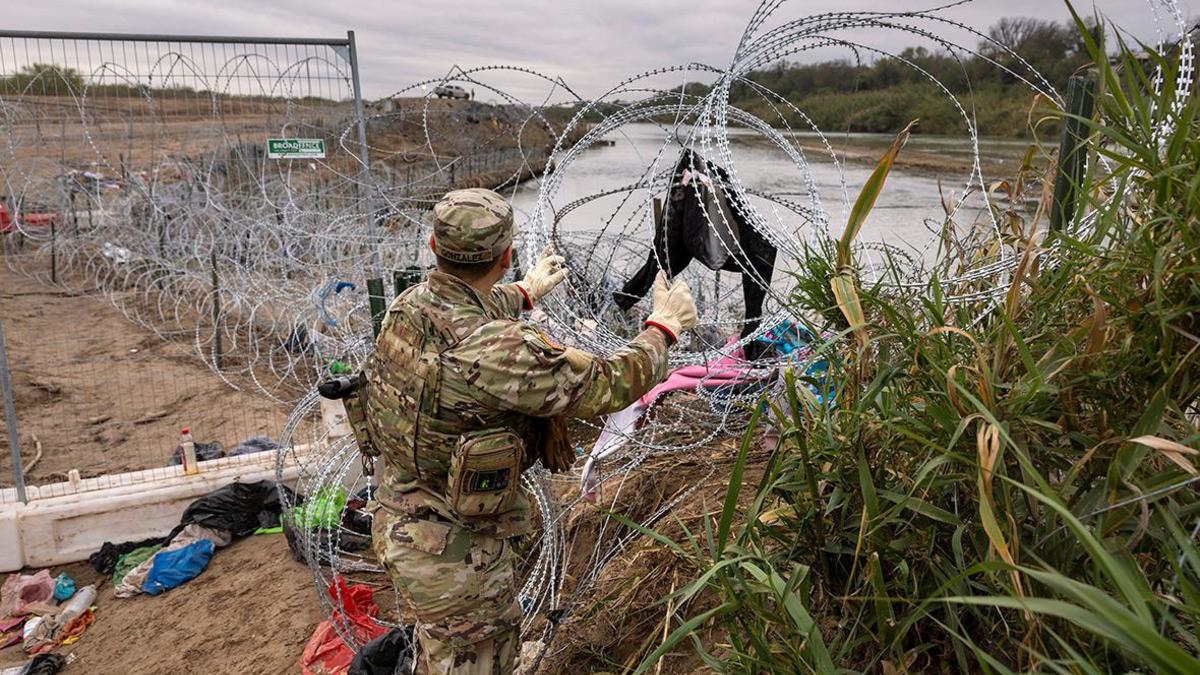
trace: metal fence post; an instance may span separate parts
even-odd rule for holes
[[[362,207],[367,219],[368,246],[371,250],[370,257],[373,269],[369,270],[367,281],[369,304],[372,320],[373,335],[377,336],[380,331],[386,304],[383,281],[381,276],[382,270],[378,256],[378,237],[376,229],[373,193],[375,188],[370,168],[364,115],[362,102],[361,85],[354,30],[347,31],[355,113],[357,121],[359,144],[359,156],[362,167],[360,182],[364,183],[365,190],[360,190],[359,195],[365,195]]]
[[[22,503],[28,503],[22,465],[22,456],[19,444],[19,436],[10,378],[3,319],[0,316],[0,390],[2,390],[5,420],[10,448],[10,453],[14,483],[18,497]]]
[[[372,277],[367,280],[369,306],[374,337],[378,337],[381,330],[383,318],[387,308],[387,303],[384,288],[384,283],[381,277]]]
[[[1058,168],[1053,195],[1053,206],[1050,213],[1050,231],[1057,232],[1070,226],[1078,212],[1079,200],[1078,189],[1083,180],[1087,157],[1086,141],[1088,134],[1086,124],[1081,118],[1090,118],[1094,110],[1093,80],[1086,76],[1073,76],[1069,79],[1065,112],[1058,161]]]
[[[371,249],[371,259],[377,269],[371,271],[375,274],[379,273],[378,246],[373,199],[374,185],[370,168],[365,123],[362,100],[360,76],[354,31],[347,31],[355,113],[357,120],[359,144],[359,157],[362,165],[361,180],[366,183],[364,211],[367,217],[367,229],[369,245]]]

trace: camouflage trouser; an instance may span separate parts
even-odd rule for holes
[[[510,541],[480,535],[431,515],[417,518],[380,507],[375,514],[373,530],[373,550],[391,578],[409,614],[415,618],[416,675],[484,675],[512,673],[520,647],[519,634],[521,611],[516,600],[515,556]]]

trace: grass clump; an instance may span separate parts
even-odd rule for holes
[[[861,282],[843,240],[814,251],[794,301],[819,322],[840,329],[838,382],[836,405],[821,406],[789,372],[782,396],[764,411],[781,437],[758,483],[742,485],[751,435],[744,437],[723,510],[674,538],[645,530],[698,574],[665,600],[674,608],[670,635],[647,648],[638,671],[652,671],[662,655],[690,644],[709,669],[728,673],[868,672],[1200,672],[1200,555],[1195,544],[1200,518],[1196,448],[1200,447],[1200,122],[1196,95],[1176,99],[1176,66],[1169,56],[1148,52],[1165,73],[1159,95],[1134,51],[1122,43],[1110,64],[1104,44],[1080,23],[1098,84],[1088,172],[1081,185],[1086,225],[1063,233],[1046,232],[1041,219],[997,207],[1005,248],[963,253],[918,289]],[[955,273],[1003,253],[1019,262],[1007,271],[968,282]],[[948,300],[991,289],[1000,291],[970,303]]]

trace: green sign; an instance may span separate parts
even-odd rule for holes
[[[267,145],[268,159],[317,159],[325,157],[325,145],[322,139],[282,138],[267,138]]]

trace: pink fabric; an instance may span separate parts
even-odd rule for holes
[[[48,570],[44,569],[33,575],[24,575],[12,574],[6,580],[0,593],[0,617],[29,615],[34,614],[42,615],[56,612],[56,604],[53,598],[54,580]]]
[[[745,361],[742,348],[704,365],[685,366],[672,371],[665,380],[627,408],[611,415],[606,420],[605,426],[589,454],[581,475],[580,484],[582,497],[590,501],[594,501],[599,484],[595,463],[626,444],[631,433],[636,430],[645,414],[663,395],[674,391],[689,390],[760,381],[766,377],[769,371],[755,371],[753,365]],[[727,345],[737,341],[735,336]]]
[[[637,403],[642,407],[648,409],[664,394],[680,390],[693,390],[701,386],[708,387],[755,382],[766,376],[761,372],[755,373],[753,365],[744,361],[743,349],[738,349],[726,356],[719,358],[704,365],[683,366],[671,372],[665,380],[645,394]]]

